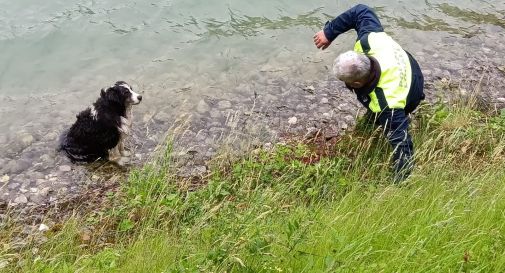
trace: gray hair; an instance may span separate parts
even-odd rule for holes
[[[369,76],[371,64],[370,59],[366,55],[358,53],[354,51],[348,51],[341,54],[335,59],[333,67],[333,71],[337,78],[343,81],[348,82],[358,81],[365,80]]]

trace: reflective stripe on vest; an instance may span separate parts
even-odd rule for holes
[[[407,53],[388,35],[384,32],[370,32],[355,43],[354,51],[374,57],[378,62],[381,68],[381,75],[377,85],[376,89],[369,94],[371,101],[368,108],[373,112],[377,113],[384,110],[384,102],[380,103],[379,98],[384,97],[387,103],[387,107],[391,109],[405,109],[407,99],[412,79],[412,71]]]

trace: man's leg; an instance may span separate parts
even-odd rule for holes
[[[384,133],[394,150],[393,153],[393,163],[395,176],[394,179],[395,183],[399,183],[409,176],[413,168],[413,155],[414,151],[411,137],[408,131],[409,124],[409,120],[404,110],[387,110],[379,115],[379,122],[384,129]]]

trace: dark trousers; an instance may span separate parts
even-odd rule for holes
[[[402,109],[388,109],[379,114],[373,113],[369,110],[366,115],[366,123],[381,126],[384,134],[393,149],[393,160],[394,182],[397,183],[401,182],[409,176],[414,166],[413,158],[414,152],[413,142],[409,133],[409,122],[408,114]]]
[[[384,134],[393,148],[393,158],[394,180],[396,182],[401,182],[409,176],[414,166],[413,158],[414,152],[413,142],[409,133],[409,118],[404,109],[394,109],[392,110],[386,110],[379,115],[377,121],[383,129]]]

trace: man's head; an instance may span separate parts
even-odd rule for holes
[[[337,78],[345,82],[349,86],[353,88],[360,88],[366,85],[369,80],[371,69],[371,62],[369,58],[363,54],[358,53],[353,51],[348,51],[341,54],[336,58],[333,66],[333,70]]]

